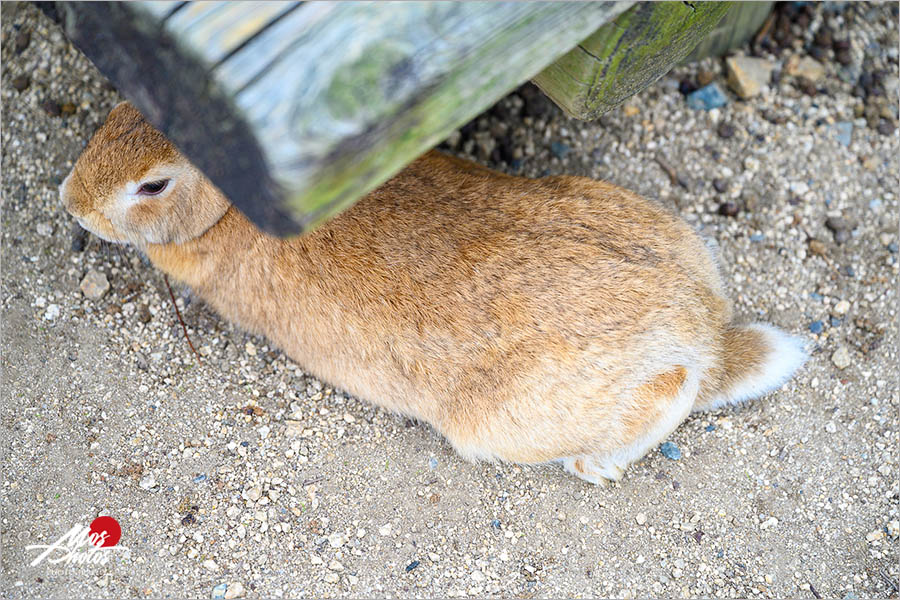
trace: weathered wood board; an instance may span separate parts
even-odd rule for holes
[[[743,45],[759,30],[774,7],[775,1],[737,1],[732,3],[727,13],[719,22],[699,43],[683,62],[694,62],[710,56],[720,56],[731,50]]]
[[[308,230],[347,207],[515,87],[530,78],[634,3],[602,2],[134,2],[122,3],[56,2],[66,34],[130,100],[257,224],[273,233],[290,234]]]
[[[623,102],[661,77],[688,55],[724,16],[733,3],[728,2],[640,2],[611,22],[605,25],[539,74],[533,80],[540,88],[571,116],[586,120],[594,119]]]

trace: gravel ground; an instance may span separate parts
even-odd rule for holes
[[[655,450],[612,487],[593,487],[555,468],[465,463],[432,430],[365,404],[312,378],[261,338],[249,337],[176,289],[192,340],[204,358],[199,365],[185,342],[161,276],[135,252],[73,235],[73,220],[60,209],[56,188],[118,97],[95,68],[31,5],[2,5],[2,425],[2,597],[67,597],[533,596],[897,598],[898,584],[898,260],[897,3],[848,5],[842,13],[819,5],[783,12],[768,39],[753,49],[776,66],[772,85],[745,102],[729,92],[721,60],[682,67],[594,124],[568,119],[525,86],[451,137],[446,147],[497,168],[533,176],[568,172],[603,178],[663,201],[720,243],[724,273],[739,316],[771,322],[808,337],[816,350],[806,368],[783,389],[749,405],[691,417],[670,438],[682,453],[676,461]],[[28,565],[37,554],[24,546],[54,541],[76,523],[88,524],[99,514],[113,515],[122,526],[122,552],[106,565]],[[729,103],[711,111],[688,109],[683,93],[710,80],[725,91]],[[820,58],[825,75],[817,81],[789,75],[791,56]]]

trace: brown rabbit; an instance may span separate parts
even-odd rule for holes
[[[686,223],[651,201],[611,184],[568,175],[531,180],[507,175],[435,152],[428,153],[341,215],[309,235],[283,241],[260,232],[130,104],[122,103],[110,113],[60,188],[64,204],[85,228],[109,241],[135,244],[162,270],[188,285],[220,313],[248,330],[265,335],[311,373],[363,399],[433,424],[465,458],[534,463],[561,461],[567,470],[593,483],[620,478],[625,468],[660,442],[694,410],[710,409],[755,397],[781,386],[806,359],[802,341],[765,324],[735,325],[712,252]]]

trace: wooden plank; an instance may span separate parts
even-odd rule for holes
[[[774,1],[742,1],[733,3],[728,12],[709,34],[705,36],[683,62],[694,62],[710,56],[720,56],[731,50],[743,46],[759,30],[774,7]]]
[[[515,87],[538,72],[606,22],[625,11],[633,2],[306,2],[290,10],[268,6],[259,18],[243,3],[186,4],[173,13],[151,2],[115,3],[57,2],[66,33],[112,82],[257,224],[279,234],[308,230],[348,206]]]
[[[165,22],[166,30],[188,47],[201,48],[204,60],[209,64],[216,64],[224,58],[232,51],[251,39],[264,27],[274,20],[281,14],[299,6],[300,2],[260,1],[251,1],[232,3],[213,1],[191,2]]]
[[[569,114],[577,118],[590,120],[617,106],[661,77],[686,56],[709,32],[730,8],[731,2],[640,2],[613,21],[605,25],[534,78],[534,82]]]
[[[161,0],[150,4],[145,8],[151,15],[161,20],[167,17],[178,9],[182,8],[190,3],[187,2],[174,0]]]

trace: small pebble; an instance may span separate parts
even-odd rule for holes
[[[105,295],[110,288],[110,285],[105,274],[95,269],[91,269],[86,275],[80,284],[80,288],[85,297],[94,300],[99,300]]]
[[[887,245],[887,247],[890,253],[896,254],[900,248],[897,242],[892,242]]]
[[[637,524],[642,526],[643,525],[647,522],[647,516],[643,513],[638,513],[635,518],[635,520]]]
[[[219,567],[215,561],[211,559],[206,559],[202,564],[203,567],[209,571],[213,572],[218,571]]]
[[[837,140],[842,146],[847,147],[850,145],[852,137],[853,125],[851,122],[838,122],[833,126],[835,131],[835,136]]]
[[[820,320],[811,322],[808,327],[811,333],[816,334],[821,334],[824,329],[824,323]]]
[[[28,29],[26,29],[21,31],[16,35],[15,40],[15,49],[18,54],[22,52],[29,47],[31,39],[31,31]]]
[[[893,122],[887,119],[882,118],[876,128],[877,132],[882,135],[887,136],[892,135],[895,129],[895,126]]]
[[[728,182],[719,178],[715,178],[712,183],[715,190],[719,193],[725,193],[728,189]]]
[[[689,108],[696,110],[710,110],[724,106],[728,103],[727,98],[717,84],[713,83],[690,93],[687,97],[687,104]]]
[[[701,88],[711,83],[715,78],[715,73],[709,70],[703,69],[698,72],[697,77],[697,82]]]
[[[44,100],[40,105],[43,110],[50,116],[57,117],[61,115],[61,109],[60,105],[56,102],[51,100]]]
[[[429,467],[432,471],[438,467],[438,461],[435,457],[430,457],[428,463]]]
[[[677,445],[672,442],[668,441],[660,445],[660,452],[667,458],[674,460],[679,460],[682,456],[681,452]]]
[[[230,600],[243,597],[245,591],[242,584],[239,582],[233,582],[227,586],[227,590],[224,596],[225,600]]]
[[[682,95],[687,96],[697,90],[697,86],[691,79],[685,79],[680,81],[678,87],[679,91]]]
[[[842,346],[833,353],[831,358],[833,365],[839,369],[844,369],[851,365],[851,358],[849,352],[846,347]]]
[[[491,526],[496,529],[500,529],[501,527],[501,522],[497,519],[495,519],[491,521]]]
[[[735,132],[734,128],[730,123],[722,122],[718,127],[717,132],[719,136],[723,139],[728,139],[734,136]]]
[[[847,300],[840,300],[833,308],[833,312],[838,315],[842,315],[846,314],[849,310],[851,305]]]
[[[557,158],[562,159],[567,155],[568,155],[571,149],[568,145],[561,142],[555,141],[551,143],[551,151]]]
[[[344,570],[343,564],[336,560],[329,561],[328,568],[330,571],[340,572]]]
[[[739,212],[739,208],[737,203],[728,201],[721,203],[718,208],[718,213],[723,216],[731,217],[735,217]]]
[[[149,490],[157,486],[157,483],[153,475],[148,475],[140,480],[139,485],[142,489]]]
[[[705,431],[707,432],[711,432],[716,430],[716,426],[714,424],[710,424],[705,427]]]
[[[759,233],[756,233],[751,235],[749,239],[750,239],[751,242],[760,242],[764,240],[764,235]]]
[[[214,600],[224,600],[226,591],[228,586],[224,583],[215,586],[212,591],[211,598]]]
[[[808,245],[810,252],[817,255],[823,256],[827,256],[827,246],[822,242],[818,240],[814,239],[810,239]]]
[[[52,321],[58,318],[60,314],[60,309],[59,305],[55,304],[49,304],[43,316],[43,320]]]
[[[19,92],[21,92],[25,90],[29,87],[31,82],[29,77],[26,75],[20,75],[16,77],[11,81],[11,86]]]
[[[415,569],[420,565],[420,561],[416,560],[414,560],[408,564],[405,568],[405,571],[408,573]]]

